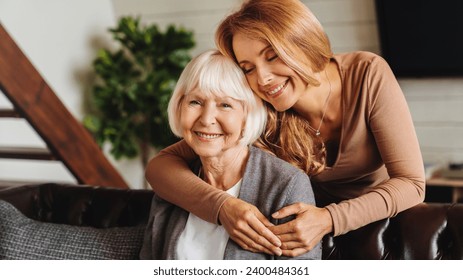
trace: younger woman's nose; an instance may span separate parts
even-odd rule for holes
[[[260,86],[264,86],[268,84],[272,81],[272,75],[270,71],[265,67],[259,67],[255,69],[257,70],[257,73],[258,83]]]

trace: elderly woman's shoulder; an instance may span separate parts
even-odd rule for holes
[[[287,162],[268,152],[252,145],[250,149],[251,153],[250,158],[248,163],[250,163],[258,167],[267,171],[273,171],[280,176],[285,174],[291,177],[296,175],[300,175],[307,176],[303,171]]]

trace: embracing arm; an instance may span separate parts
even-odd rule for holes
[[[194,161],[197,157],[193,150],[182,140],[177,143],[170,146],[160,151],[158,155],[151,159],[145,171],[145,176],[150,185],[156,193],[162,198],[184,209],[211,223],[217,223],[218,215],[221,206],[230,196],[226,193],[215,188],[206,183],[194,174],[187,163]]]
[[[402,92],[389,67],[379,56],[371,66],[367,76],[369,98],[364,107],[366,114],[360,113],[359,120],[368,115],[368,128],[364,127],[364,122],[359,121],[357,129],[353,129],[350,135],[354,135],[351,141],[370,139],[379,153],[375,159],[378,165],[384,162],[389,178],[372,186],[364,188],[357,197],[336,203],[332,203],[323,208],[319,208],[306,204],[296,204],[285,207],[272,216],[276,218],[281,218],[290,215],[296,215],[296,219],[288,223],[273,227],[272,231],[279,236],[282,241],[283,254],[289,256],[297,255],[307,251],[322,239],[324,235],[331,232],[336,236],[341,235],[376,221],[393,216],[423,201],[425,192],[424,167],[417,138],[409,110]],[[343,151],[351,156],[345,166],[357,168],[354,164],[363,162],[375,157],[375,153],[364,150],[363,145],[352,145],[353,150]],[[357,174],[360,179],[370,173],[364,172]],[[352,169],[345,169],[344,173],[351,173]],[[343,186],[339,186],[339,191],[343,191]],[[348,191],[358,191],[353,187]],[[356,105],[356,111],[360,107]],[[344,181],[344,185],[350,184]]]
[[[218,223],[220,214],[220,221],[232,238],[245,249],[253,251],[263,251],[270,253],[280,254],[279,246],[281,241],[270,231],[265,227],[272,225],[256,207],[247,203],[211,186],[195,175],[188,166],[188,162],[194,161],[198,156],[193,151],[183,140],[166,148],[150,161],[145,172],[146,179],[158,196],[182,208],[211,223]]]
[[[301,241],[297,239],[302,237],[294,231],[287,233],[279,234],[279,237],[283,243],[282,248],[282,256],[276,259],[296,258],[303,259],[322,259],[322,248],[321,239],[327,231],[332,230],[328,224],[328,229],[323,229],[327,227],[321,226],[319,222],[323,218],[318,214],[317,210],[325,210],[315,207],[315,200],[311,183],[307,175],[300,172],[293,179],[284,192],[283,201],[276,208],[281,210],[277,212],[281,215],[281,219],[277,222],[280,224],[285,224],[291,228],[297,227],[301,231],[303,235],[308,236],[308,240]],[[306,216],[308,218],[306,222],[297,226],[297,221],[292,214],[296,217]],[[332,220],[327,214],[329,222]],[[270,228],[275,230],[277,227]],[[274,218],[279,215],[273,215]],[[292,213],[291,209],[295,210]]]
[[[404,96],[392,72],[386,62],[381,57],[376,57],[372,61],[366,77],[368,89],[368,98],[366,112],[368,119],[369,131],[372,135],[390,178],[372,187],[364,194],[356,198],[344,201],[337,204],[331,204],[326,207],[329,211],[333,219],[334,235],[340,235],[375,221],[396,215],[400,212],[416,205],[424,200],[425,190],[424,166],[417,137],[410,113]]]

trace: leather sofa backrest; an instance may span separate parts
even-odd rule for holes
[[[334,238],[328,234],[323,241],[323,259],[358,259],[362,260],[371,259],[463,259],[463,204],[422,203],[397,215],[396,217],[382,220]],[[0,190],[0,198],[11,203],[29,218],[40,221],[103,228],[141,225],[147,222],[153,194],[152,190],[136,190],[56,184],[46,184],[15,187]]]
[[[149,190],[141,190],[110,188],[89,186],[83,186],[49,183],[50,184],[26,185],[18,187],[13,187],[0,191],[0,199],[6,200],[12,204],[26,216],[37,221],[101,228],[133,226],[139,225],[147,222],[149,214],[153,192]]]
[[[463,259],[463,204],[422,203],[397,215],[396,217],[382,220],[335,238],[325,235],[323,247],[323,259],[401,259],[410,260]]]

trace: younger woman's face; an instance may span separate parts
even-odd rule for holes
[[[307,90],[307,85],[297,73],[281,60],[268,42],[254,39],[247,37],[241,33],[236,33],[233,37],[233,50],[238,63],[243,71],[252,90],[261,98],[271,104],[278,111],[284,111],[294,106],[294,105]]]

